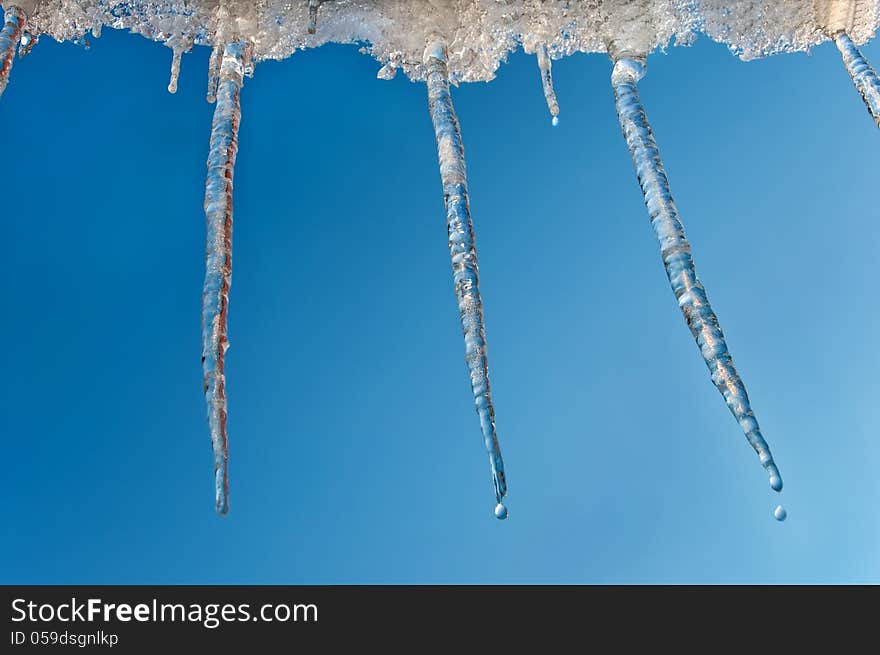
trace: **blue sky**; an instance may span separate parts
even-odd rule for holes
[[[212,459],[201,389],[199,318],[204,252],[203,180],[212,109],[204,100],[208,51],[185,56],[177,96],[165,93],[171,52],[141,38],[108,30],[87,50],[45,39],[16,67],[0,106],[5,154],[0,279],[6,315],[0,326],[5,352],[0,392],[4,422],[0,559],[5,583],[538,583],[880,582],[880,420],[878,416],[877,157],[880,138],[832,46],[745,64],[708,39],[652,57],[641,88],[700,271],[785,482],[786,523],[772,520],[777,495],[711,382],[670,291],[614,110],[607,57],[578,55],[554,64],[562,125],[551,128],[534,59],[515,54],[493,82],[454,89],[467,154],[498,427],[508,473],[510,520],[495,521],[489,470],[470,396],[452,285],[436,153],[422,84],[377,81],[377,64],[351,47],[331,46],[262,65],[246,83],[235,186],[234,266],[228,360],[232,511],[223,519],[213,512]],[[880,63],[880,46],[872,42],[863,52]]]

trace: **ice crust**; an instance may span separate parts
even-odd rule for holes
[[[855,44],[862,44],[875,34],[880,18],[880,0],[323,0],[319,6],[315,34],[309,34],[309,0],[3,0],[4,9],[16,4],[28,14],[30,33],[48,35],[59,41],[81,41],[100,34],[101,26],[129,30],[179,50],[196,45],[208,46],[238,38],[253,43],[255,61],[286,58],[300,50],[333,42],[358,44],[385,66],[402,69],[413,81],[426,78],[421,56],[428,39],[447,43],[450,78],[453,82],[491,80],[509,53],[520,47],[532,54],[544,46],[553,60],[576,52],[639,55],[675,44],[690,44],[699,32],[725,44],[745,60],[781,52],[807,50],[827,39],[837,30],[846,30]]]

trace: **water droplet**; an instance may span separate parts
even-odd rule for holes
[[[775,509],[773,513],[774,517],[777,521],[784,521],[787,517],[787,511],[782,505],[778,505]]]
[[[769,479],[769,483],[772,489],[777,492],[782,490],[783,485],[782,480],[780,476],[776,474],[772,474]]]
[[[498,503],[495,507],[494,512],[495,516],[500,520],[504,520],[508,518],[509,513],[507,508],[502,503]]]
[[[555,127],[559,125],[559,117],[557,116],[553,116],[551,122],[552,126]]]

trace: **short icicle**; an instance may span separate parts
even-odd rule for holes
[[[216,100],[221,67],[224,55],[224,46],[219,42],[214,45],[209,59],[208,72],[208,86],[206,96],[206,101],[213,104]]]
[[[495,516],[500,519],[507,519],[508,512],[502,501],[507,492],[504,466],[495,427],[494,407],[491,398],[482,305],[479,289],[479,278],[472,220],[470,215],[464,152],[459,125],[452,101],[448,74],[446,48],[442,42],[433,42],[427,46],[424,56],[427,78],[429,106],[436,137],[447,219],[448,236],[454,279],[454,285],[466,347],[465,359],[469,370],[471,385],[485,446],[489,456],[496,499]]]
[[[845,31],[839,31],[832,37],[841,54],[848,72],[856,88],[862,97],[869,112],[876,124],[880,127],[880,79],[875,71],[870,65]]]
[[[537,59],[540,72],[543,90],[548,108],[551,114],[553,127],[559,125],[559,107],[553,83],[552,72],[552,64],[547,49],[546,45],[542,44],[537,49]]]
[[[168,86],[168,92],[172,94],[176,94],[178,86],[178,82],[180,71],[183,48],[176,44],[173,49],[173,53],[171,66],[170,79]]]
[[[318,11],[322,0],[309,0],[308,5],[309,11],[309,15],[307,27],[307,32],[310,34],[315,34],[317,30]]]
[[[16,51],[26,19],[25,12],[13,4],[4,11],[4,24],[0,33],[0,95],[2,95],[8,83]]]
[[[206,251],[206,271],[203,294],[202,315],[202,344],[203,382],[214,458],[216,505],[218,513],[226,514],[228,510],[228,458],[227,413],[224,368],[225,353],[228,347],[227,331],[228,305],[232,262],[233,178],[237,149],[237,137],[240,119],[240,97],[245,59],[249,56],[249,45],[236,40],[223,48],[207,166],[206,194],[204,203],[207,230]]]
[[[779,492],[782,488],[782,479],[750,405],[746,390],[734,365],[718,320],[710,304],[705,290],[697,276],[689,243],[672,197],[668,181],[652,131],[638,93],[637,83],[645,75],[644,59],[623,57],[615,60],[612,78],[618,116],[634,164],[653,228],[661,248],[661,254],[668,277],[680,308],[695,339],[715,384],[767,472],[771,488]]]
[[[26,29],[22,33],[18,51],[18,58],[21,59],[28,55],[33,49],[39,41],[39,36],[33,34]]]

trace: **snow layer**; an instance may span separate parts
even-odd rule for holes
[[[489,81],[510,52],[520,47],[533,54],[544,46],[554,60],[575,52],[610,52],[613,56],[642,54],[674,44],[690,44],[699,31],[730,46],[741,58],[749,59],[787,51],[807,50],[844,29],[858,46],[873,36],[880,20],[880,0],[311,0],[3,0],[4,9],[16,4],[28,14],[31,34],[47,34],[60,41],[88,39],[88,32],[98,37],[102,26],[129,30],[179,50],[241,39],[253,43],[255,61],[286,58],[299,50],[332,42],[357,43],[386,67],[383,76],[388,78],[399,67],[414,80],[426,78],[421,56],[427,41],[439,40],[447,43],[451,81]],[[309,32],[310,4],[318,8],[314,35]]]

